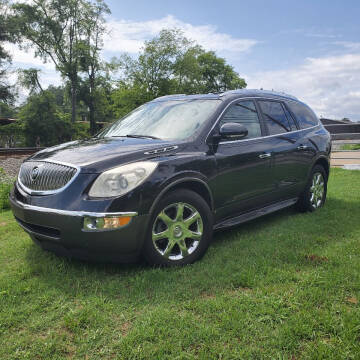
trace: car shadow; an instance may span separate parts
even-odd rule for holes
[[[60,296],[86,296],[91,293],[121,302],[126,306],[135,302],[143,306],[154,303],[178,302],[211,293],[215,294],[235,288],[255,288],[260,282],[277,281],[269,276],[269,270],[283,269],[286,265],[295,272],[304,270],[311,265],[306,259],[307,253],[315,251],[321,255],[329,247],[347,237],[360,228],[360,223],[355,217],[351,219],[351,214],[357,213],[359,204],[354,201],[347,201],[335,198],[329,198],[325,207],[314,213],[299,213],[292,207],[254,220],[229,230],[224,230],[215,234],[214,240],[203,259],[191,265],[180,268],[157,268],[151,267],[142,262],[127,265],[90,263],[60,258],[44,251],[34,244],[27,248],[26,259],[29,268],[30,276],[35,276],[42,287],[51,288]]]

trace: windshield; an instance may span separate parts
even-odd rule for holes
[[[157,138],[166,140],[170,139],[179,140],[187,138],[194,134],[209,117],[220,103],[220,100],[172,100],[170,101],[160,101],[148,103],[141,106],[123,118],[119,120],[99,134],[100,137],[116,137],[125,136]]]

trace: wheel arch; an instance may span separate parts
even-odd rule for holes
[[[208,185],[204,180],[194,177],[186,177],[175,180],[163,188],[156,198],[152,205],[150,209],[150,215],[153,210],[161,199],[167,194],[178,189],[185,189],[192,190],[203,198],[209,206],[210,210],[213,211],[214,207],[213,197],[210,189]]]
[[[321,156],[315,161],[312,167],[312,168],[317,165],[319,165],[323,167],[326,173],[327,178],[329,178],[330,166],[328,158]]]

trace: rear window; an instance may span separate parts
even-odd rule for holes
[[[300,129],[305,129],[314,126],[318,125],[319,122],[317,117],[313,111],[311,109],[304,105],[300,103],[292,102],[287,102],[288,106],[295,116],[300,127]]]
[[[291,127],[285,113],[281,103],[273,101],[259,101],[260,106],[262,111],[265,116],[264,119],[270,135],[274,135],[284,133],[291,131]]]

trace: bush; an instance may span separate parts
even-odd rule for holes
[[[9,197],[10,191],[12,187],[15,180],[7,175],[1,167],[0,169],[0,211],[5,210],[10,208]]]
[[[77,122],[73,124],[72,125],[72,140],[76,140],[85,139],[90,137],[90,124],[87,122]]]
[[[72,130],[72,126],[69,114],[62,113],[56,103],[54,95],[50,91],[45,91],[40,94],[33,95],[28,98],[26,103],[22,108],[19,114],[19,118],[24,124],[26,143],[27,146],[33,146],[37,144],[45,147],[66,142],[71,140]]]
[[[13,183],[2,183],[1,181],[0,186],[0,211],[2,210],[6,210],[10,208],[9,197],[10,191],[13,185]]]

